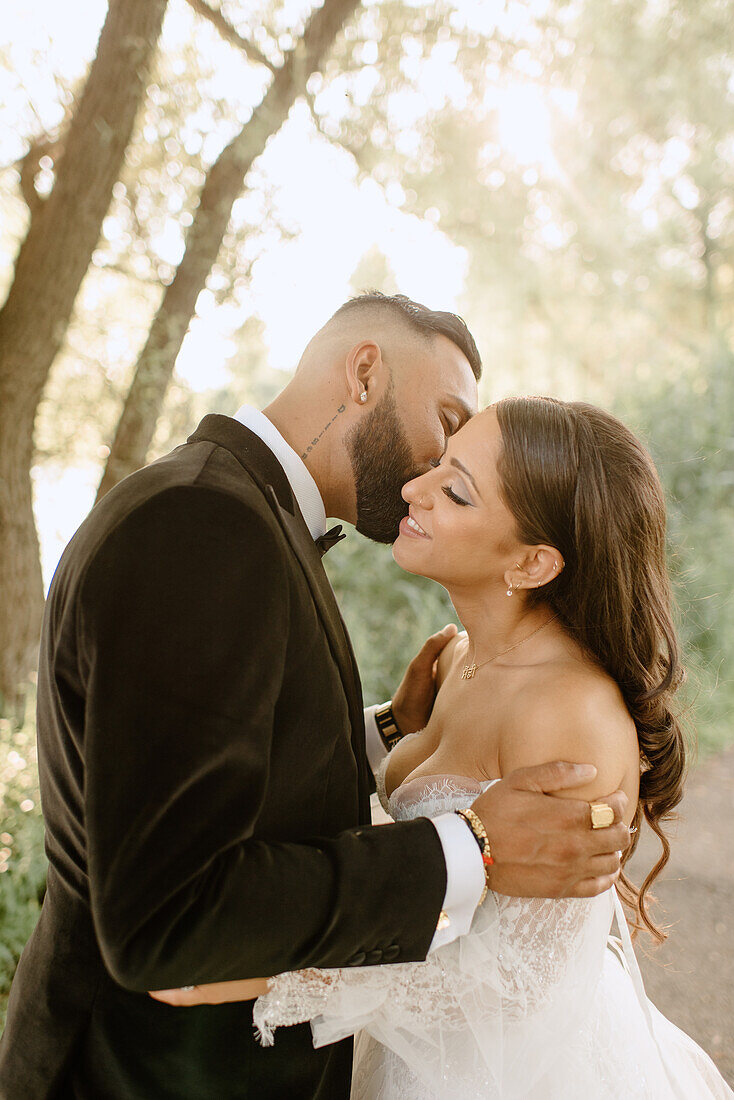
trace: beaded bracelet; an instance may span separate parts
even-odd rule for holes
[[[479,902],[480,906],[485,899],[489,889],[489,869],[495,862],[491,852],[489,840],[484,826],[480,818],[470,807],[466,809],[453,811],[463,819],[470,829],[480,849],[485,873],[485,885]]]

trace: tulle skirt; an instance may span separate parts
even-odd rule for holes
[[[477,1074],[478,1060],[469,1056],[467,1076],[461,1073],[459,1050],[455,1058],[447,1048],[437,1060],[429,1060],[423,1072],[365,1031],[356,1036],[352,1100],[523,1100],[730,1100],[734,1095],[707,1054],[648,1001],[642,1006],[626,963],[612,950],[607,950],[599,983],[589,1000],[582,1025],[557,1049],[540,1049],[533,1053],[517,1035],[515,1044],[528,1060],[525,1064],[506,1057],[514,1042],[511,1034],[506,1035],[502,1072],[487,1071],[482,1080]],[[444,1073],[436,1073],[437,1064],[444,1065]]]

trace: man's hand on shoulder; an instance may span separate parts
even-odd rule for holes
[[[491,887],[501,893],[519,896],[592,896],[609,888],[619,876],[620,854],[629,846],[628,820],[631,801],[637,799],[639,754],[635,728],[616,685],[594,669],[572,667],[527,691],[516,708],[513,724],[502,739],[499,752],[500,770],[506,779],[490,788],[475,807],[486,827],[495,861],[490,871]],[[613,826],[592,829],[590,802],[605,802],[615,813]]]
[[[533,767],[519,768],[491,787],[474,802],[473,808],[482,820],[489,837],[494,863],[489,872],[489,884],[496,893],[525,897],[576,897],[593,896],[610,888],[619,878],[621,853],[630,845],[630,832],[623,820],[627,813],[628,799],[622,790],[598,800],[611,806],[615,822],[607,828],[592,829],[590,803],[573,797],[553,797],[560,790],[571,795],[574,788],[586,788],[596,777],[594,766],[555,761]]]
[[[429,637],[419,652],[410,663],[400,684],[392,699],[392,708],[395,719],[402,734],[414,733],[426,727],[431,714],[437,689],[436,676],[437,661],[444,650],[457,634],[457,627],[453,622]]]

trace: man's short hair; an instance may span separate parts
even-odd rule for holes
[[[375,307],[392,313],[396,319],[403,320],[412,331],[425,338],[442,335],[452,341],[466,357],[477,380],[481,377],[482,367],[481,359],[474,339],[464,320],[454,313],[443,311],[434,311],[402,294],[394,295],[387,295],[372,289],[349,300],[334,313],[333,320],[362,309]]]

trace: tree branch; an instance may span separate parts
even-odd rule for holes
[[[32,140],[26,153],[13,165],[19,172],[21,193],[32,217],[46,200],[35,188],[35,178],[38,173],[41,159],[45,156],[51,156],[56,162],[63,149],[62,141],[57,137],[44,134]]]
[[[251,61],[265,66],[272,73],[276,73],[276,67],[260,50],[257,46],[243,37],[225,17],[220,10],[212,8],[205,0],[186,0],[190,7],[199,15],[210,22],[217,30],[223,39],[241,50]]]
[[[308,107],[313,122],[317,132],[331,144],[337,144],[352,157],[359,173],[366,177],[371,174],[374,164],[370,163],[369,154],[371,153],[375,161],[379,160],[381,154],[378,148],[366,137],[360,147],[343,136],[335,136],[329,133],[315,107],[315,95],[306,89],[302,95]]]

